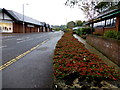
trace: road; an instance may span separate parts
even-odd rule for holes
[[[51,38],[54,33],[50,32],[45,32],[47,33],[36,33],[22,34],[15,34],[11,35],[13,34],[6,36],[7,35],[3,35],[2,40],[2,46],[0,48],[2,48],[2,62],[3,64],[12,59],[28,50],[37,45],[43,41],[44,41]]]
[[[48,40],[47,41],[23,57],[22,58],[11,65],[2,70],[2,87],[5,88],[51,88],[52,86],[53,78],[52,73],[53,75],[52,64],[52,60],[54,53],[55,45],[56,45],[58,40],[60,39],[63,34],[63,32],[59,31],[61,32],[51,32],[41,33],[23,34],[15,34],[7,36],[5,34],[2,38],[2,47],[1,45],[2,51],[2,60],[3,64],[14,58],[19,55],[36,46],[46,40]]]

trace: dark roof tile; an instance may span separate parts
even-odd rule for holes
[[[43,23],[37,20],[24,15],[24,22],[33,24],[38,25],[44,26],[43,25]],[[7,12],[13,16],[17,21],[23,21],[23,14],[21,14],[11,10],[7,10]]]

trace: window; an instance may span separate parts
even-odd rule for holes
[[[90,24],[90,27],[92,27],[92,24]]]
[[[106,20],[106,26],[111,26],[111,19],[107,19],[109,20]]]
[[[11,27],[13,27],[12,23],[2,22],[0,22],[0,30],[3,32],[13,32],[13,28]]]
[[[101,22],[94,23],[94,27],[104,27],[105,25],[105,21],[99,21]]]
[[[105,20],[95,23],[94,22],[94,27],[97,27],[95,28],[100,27],[110,27],[115,26],[116,22],[116,17],[115,17],[113,18],[112,18]]]
[[[112,26],[115,26],[116,22],[116,18],[113,18]]]
[[[107,19],[106,22],[106,27],[108,27],[115,26],[116,20],[116,18],[110,18],[112,19]]]

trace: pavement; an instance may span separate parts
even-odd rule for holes
[[[78,41],[82,42],[88,50],[95,54],[99,56],[99,58],[103,60],[105,64],[106,63],[109,67],[110,66],[114,67],[116,71],[120,74],[120,67],[116,64],[113,62],[108,58],[96,49],[87,43],[86,40],[82,39],[82,38],[75,34],[73,36],[78,39]]]
[[[63,32],[61,31],[57,32],[54,32],[54,33],[49,39],[34,50],[23,57],[11,65],[6,68],[2,70],[2,88],[44,88],[42,89],[48,88],[52,88],[53,82],[53,78],[52,59],[54,54],[54,50],[56,45],[58,41],[61,37],[63,34]]]

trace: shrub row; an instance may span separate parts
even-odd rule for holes
[[[120,32],[118,32],[114,30],[108,30],[110,31],[106,31],[104,34],[105,37],[112,38],[120,40]]]
[[[89,28],[84,27],[80,28],[76,30],[75,31],[76,34],[81,35],[91,34],[92,30],[92,28]]]

